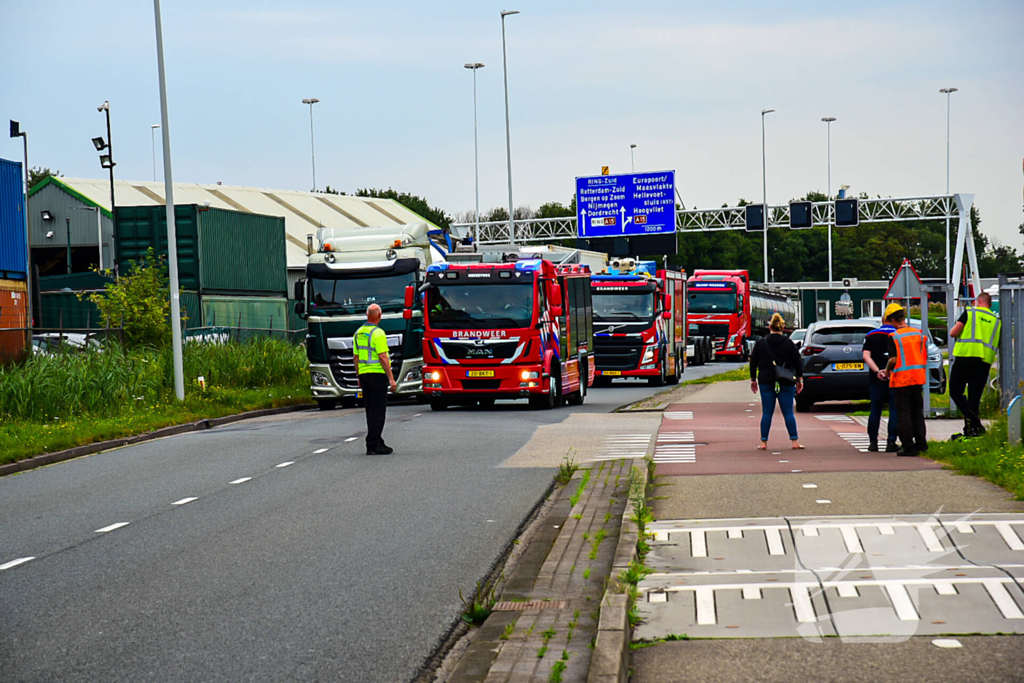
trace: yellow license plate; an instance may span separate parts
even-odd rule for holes
[[[469,370],[466,375],[467,377],[476,378],[494,377],[494,370]]]
[[[621,371],[602,371],[601,374],[603,376],[621,376]]]
[[[357,392],[357,399],[361,399],[363,396],[361,391]]]
[[[864,363],[833,363],[833,369],[837,371],[849,371],[864,370]]]

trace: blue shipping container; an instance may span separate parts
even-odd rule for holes
[[[22,163],[0,159],[0,279],[24,279],[27,272],[27,249],[26,245]]]

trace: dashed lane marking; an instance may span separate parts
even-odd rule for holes
[[[249,481],[253,478],[251,477],[244,477],[230,482],[231,485],[235,485],[244,483]]]
[[[345,442],[350,442],[354,441],[359,437],[352,437],[345,439]]]
[[[129,525],[129,522],[118,522],[102,528],[96,530],[95,533],[106,533]]]
[[[0,565],[0,571],[10,569],[35,559],[35,557],[22,557],[24,558],[19,558]]]
[[[198,499],[197,497],[189,497],[173,502],[172,505],[178,506],[187,504],[194,501]]]
[[[320,454],[328,451],[330,449],[328,448],[322,448],[314,451],[313,450],[313,454]]]
[[[287,467],[295,463],[293,462],[295,461],[286,461],[275,466],[275,468],[282,468]]]

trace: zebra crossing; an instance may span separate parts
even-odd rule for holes
[[[663,418],[669,420],[693,420],[693,411],[667,411],[663,413]]]
[[[588,460],[596,462],[614,460],[622,458],[641,458],[646,457],[652,436],[647,433],[626,433],[605,436],[596,454]]]
[[[696,463],[696,449],[694,431],[684,432],[664,432],[658,434],[655,448],[654,463]]]
[[[862,452],[868,452],[868,447],[870,443],[869,436],[865,433],[861,433],[855,432],[851,433],[847,432],[841,432],[837,434],[859,451]]]
[[[827,414],[823,415],[816,415],[815,417],[820,421],[826,422],[849,423],[855,423],[855,420],[849,416],[837,414]]]

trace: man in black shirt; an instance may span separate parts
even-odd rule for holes
[[[894,312],[904,310],[898,303],[891,303],[885,310],[882,326],[868,333],[863,343],[862,356],[869,373],[869,386],[871,405],[868,423],[869,446],[868,451],[878,452],[878,438],[882,411],[887,407],[889,413],[886,452],[897,452],[898,423],[894,393],[883,373],[889,358],[888,351],[889,338],[895,328],[892,324],[891,316]]]

